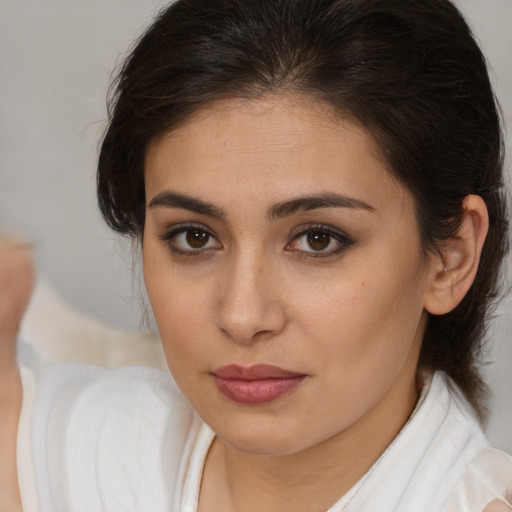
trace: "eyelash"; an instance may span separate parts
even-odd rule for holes
[[[342,252],[354,244],[353,240],[343,232],[327,225],[321,224],[311,224],[313,225],[301,226],[299,231],[292,235],[292,239],[285,246],[289,251],[302,258],[324,258],[336,255]],[[204,256],[222,247],[220,243],[208,228],[201,224],[189,224],[184,224],[178,225],[158,237],[169,247],[171,252],[179,256],[192,257],[199,257]],[[329,245],[333,238],[338,244],[337,248],[327,251],[320,250],[316,251],[312,248],[311,250],[292,249],[288,247],[295,242],[312,233],[320,233],[329,236]],[[209,237],[207,243],[213,238],[217,241],[218,247],[210,247],[185,250],[178,248],[173,243],[177,236],[195,230],[205,234]]]
[[[304,258],[324,258],[336,255],[342,252],[354,244],[354,240],[350,238],[347,234],[328,225],[320,224],[313,224],[298,228],[301,230],[294,234],[292,240],[286,245],[288,246],[301,238],[313,233],[319,233],[324,234],[333,239],[338,243],[338,247],[328,251],[319,250],[319,251],[312,250],[308,251],[297,249],[290,249],[291,252],[295,252],[297,256]]]
[[[178,225],[158,237],[169,247],[172,252],[179,256],[192,257],[199,257],[218,249],[213,247],[185,250],[178,248],[173,244],[173,240],[175,240],[178,235],[186,233],[190,231],[196,230],[204,233],[210,237],[216,240],[216,237],[211,232],[211,231],[201,224],[184,224]]]

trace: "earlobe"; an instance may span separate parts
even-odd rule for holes
[[[430,313],[436,315],[446,314],[455,308],[464,297],[474,281],[477,272],[481,254],[487,233],[489,224],[487,208],[482,198],[476,195],[467,195],[463,201],[463,216],[461,224],[455,236],[447,241],[443,251],[437,258],[432,258],[427,292],[424,304],[425,309]]]

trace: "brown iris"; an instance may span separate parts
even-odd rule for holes
[[[329,234],[322,231],[313,231],[307,234],[307,243],[313,250],[318,251],[326,249],[330,245],[331,238]]]
[[[186,233],[186,240],[189,246],[193,248],[198,249],[202,248],[208,243],[210,236],[207,232],[199,229],[189,229]]]

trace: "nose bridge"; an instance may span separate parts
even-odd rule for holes
[[[276,285],[272,259],[262,251],[252,250],[237,250],[229,260],[221,287],[219,311],[219,328],[237,342],[248,343],[264,334],[268,337],[281,331],[285,323],[284,311],[274,287]]]

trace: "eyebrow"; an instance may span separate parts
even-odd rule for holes
[[[370,212],[374,212],[375,208],[363,201],[353,198],[333,193],[327,193],[318,195],[300,197],[278,203],[270,208],[267,214],[270,219],[274,220],[291,215],[297,212],[323,208],[339,208],[362,209]]]
[[[225,212],[220,208],[212,204],[197,198],[190,196],[168,191],[165,191],[155,196],[149,203],[148,208],[163,207],[185,209],[200,214],[222,219],[226,217]]]
[[[297,212],[323,208],[342,208],[359,209],[374,212],[375,208],[363,201],[353,198],[333,193],[326,193],[317,195],[299,197],[278,203],[270,207],[267,213],[268,219],[275,220],[292,215]],[[185,209],[197,213],[221,219],[226,217],[224,210],[210,203],[198,198],[169,191],[165,191],[156,195],[149,203],[148,208],[163,207]]]

